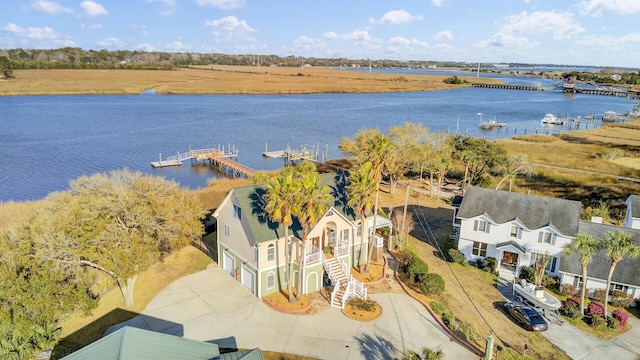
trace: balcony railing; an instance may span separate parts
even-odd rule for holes
[[[334,247],[334,254],[335,256],[339,256],[346,255],[349,251],[349,244],[348,243]]]
[[[305,257],[305,264],[309,264],[317,262],[320,262],[322,259],[323,252],[315,246],[311,246],[311,250]]]

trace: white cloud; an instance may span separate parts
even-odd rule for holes
[[[148,4],[149,3],[158,3],[162,4],[160,9],[155,9],[154,11],[163,16],[170,15],[174,14],[176,10],[175,5],[176,7],[176,1],[174,0],[146,0]]]
[[[412,15],[405,10],[393,10],[386,13],[378,20],[371,18],[369,20],[370,23],[391,24],[402,24],[409,23],[416,20],[423,20],[423,15]]]
[[[81,29],[98,30],[103,28],[103,25],[101,24],[93,24],[85,25],[87,24],[82,24],[80,25]]]
[[[340,35],[334,32],[325,32],[323,35],[324,38],[329,39],[338,39]]]
[[[123,48],[125,44],[124,43],[124,42],[115,37],[111,37],[111,38],[104,39],[96,42],[97,45],[107,48]]]
[[[444,0],[431,0],[432,5],[438,7],[442,7],[444,4]]]
[[[252,34],[258,31],[248,25],[246,21],[241,20],[234,16],[229,16],[215,20],[210,20],[206,21],[205,25],[214,28],[212,34],[216,43],[226,44],[227,47],[234,51],[249,50],[253,50],[264,47]]]
[[[596,17],[607,14],[628,15],[640,12],[640,1],[636,0],[588,0],[579,2],[580,13],[583,15],[588,15]]]
[[[108,15],[108,11],[100,4],[96,2],[89,0],[85,0],[80,3],[80,5],[86,12],[88,16],[92,16]]]
[[[140,44],[135,47],[136,49],[148,52],[156,51],[156,48],[152,45],[148,43],[143,43],[141,44]]]
[[[170,51],[182,51],[189,50],[193,48],[191,45],[185,44],[181,41],[177,40],[165,45],[165,48]]]
[[[480,42],[478,46],[485,48],[490,48],[494,47],[503,48],[514,48],[527,47],[530,43],[528,39],[520,37],[516,37],[510,34],[502,33],[500,32],[493,35],[490,39]]]
[[[19,37],[34,40],[54,40],[60,38],[60,34],[57,33],[52,29],[48,27],[32,27],[24,28],[18,25],[12,23],[8,23],[2,30]]]
[[[607,49],[614,51],[619,51],[625,49],[637,48],[640,44],[640,33],[631,33],[618,37],[614,37],[609,35],[601,36],[588,36],[577,40],[575,44],[586,45],[592,48]]]
[[[452,32],[449,30],[443,30],[445,31],[441,31],[434,35],[433,38],[435,40],[452,40],[453,38]]]
[[[52,1],[42,0],[31,1],[31,6],[34,10],[46,13],[52,15],[67,13],[73,13],[73,9],[65,7],[56,2]]]
[[[324,39],[336,40],[340,40],[363,41],[370,41],[373,39],[369,32],[365,30],[357,30],[352,32],[343,34],[338,34],[334,32],[327,32],[323,34]]]
[[[569,12],[563,12],[561,13],[552,11],[550,12],[538,11],[531,13],[524,11],[519,14],[508,16],[506,19],[507,23],[502,26],[499,32],[507,34],[519,34],[544,33],[551,32],[554,39],[565,39],[573,37],[585,31],[583,27],[573,21],[573,14]]]
[[[414,38],[410,39],[408,39],[401,37],[394,37],[388,40],[388,44],[393,45],[397,45],[402,46],[409,47],[428,48],[428,43],[418,40]]]
[[[246,5],[244,0],[197,0],[198,5],[203,6],[208,6],[225,10],[240,8],[242,8]]]

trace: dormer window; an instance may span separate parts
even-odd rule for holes
[[[546,244],[555,245],[556,241],[557,235],[550,232],[540,232],[539,234],[539,238],[538,242],[541,243]]]
[[[520,227],[513,225],[512,224],[510,231],[510,237],[521,239],[522,237],[522,233],[523,229]]]
[[[490,223],[486,221],[479,220],[475,220],[474,223],[474,231],[476,231],[488,233],[490,232]]]
[[[332,210],[329,210],[326,214],[326,216],[333,216],[334,214]]]

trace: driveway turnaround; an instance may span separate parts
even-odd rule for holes
[[[139,316],[109,329],[108,332],[127,325],[202,341],[215,342],[222,348],[258,348],[271,351],[303,355],[323,359],[390,359],[402,357],[403,352],[410,350],[421,352],[422,347],[441,348],[447,359],[478,359],[475,355],[456,343],[441,329],[422,305],[405,294],[392,292],[371,294],[370,298],[375,300],[382,306],[382,316],[370,322],[361,322],[347,318],[340,309],[328,307],[313,315],[295,315],[280,313],[270,308],[218,266],[211,266],[207,269],[175,281],[157,295]]]

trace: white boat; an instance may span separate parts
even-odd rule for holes
[[[535,307],[547,310],[556,311],[562,306],[561,301],[552,295],[541,286],[539,287],[532,283],[527,283],[527,281],[521,278],[520,282],[514,283],[513,286],[515,292],[519,297],[535,306]]]
[[[555,114],[550,113],[546,113],[541,122],[542,125],[563,125],[564,121],[560,119],[558,119]]]
[[[602,121],[607,122],[614,122],[617,120],[618,114],[617,114],[613,111],[608,111],[604,113],[602,117]]]

